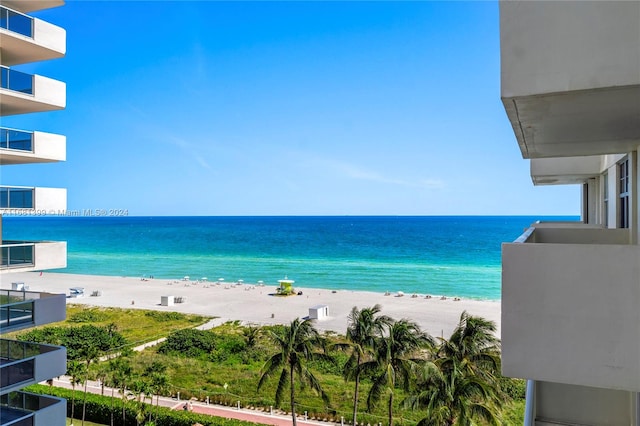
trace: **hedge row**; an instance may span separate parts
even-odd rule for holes
[[[180,410],[174,410],[164,407],[155,407],[151,408],[149,404],[144,404],[144,409],[148,419],[149,410],[153,411],[154,426],[191,426],[197,423],[207,426],[245,426],[258,425],[255,423],[217,417]],[[93,394],[86,394],[86,409],[85,420],[103,424],[110,424],[112,401],[112,397]],[[136,418],[138,411],[137,403],[133,401],[126,401],[125,406],[125,423],[122,425],[122,402],[121,398],[115,398],[113,405],[114,424],[124,426],[134,426],[138,425]],[[43,385],[32,385],[25,390],[30,392],[49,395],[67,399],[67,414],[70,418],[72,399],[72,390],[68,389]],[[80,390],[75,392],[75,407],[74,416],[77,420],[82,418],[82,406],[84,395]]]

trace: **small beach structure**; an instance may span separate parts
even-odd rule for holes
[[[84,296],[84,288],[76,287],[72,288],[70,288],[70,293],[69,297],[73,298],[82,297]]]
[[[294,294],[294,290],[293,285],[295,282],[294,280],[290,280],[286,275],[285,278],[281,280],[278,280],[279,286],[277,289],[277,294],[282,295],[289,295]]]
[[[161,306],[173,306],[175,301],[174,296],[161,296]]]
[[[29,289],[29,286],[26,286],[24,282],[12,282],[11,286],[12,290],[21,291],[25,291]]]
[[[328,305],[316,305],[314,306],[309,308],[309,319],[321,320],[327,318],[328,318],[329,314],[328,313]]]

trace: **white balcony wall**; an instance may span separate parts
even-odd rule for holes
[[[37,242],[35,245],[35,252],[34,256],[35,260],[35,266],[26,270],[42,270],[64,268],[67,266],[67,242],[61,241],[48,242]],[[15,271],[25,271],[25,269],[18,269]]]
[[[63,82],[39,75],[34,75],[34,96],[38,102],[48,104],[62,109],[66,107],[66,84]]]
[[[59,52],[63,57],[66,52],[66,31],[62,28],[42,20],[35,18],[33,30],[34,42],[52,51]]]
[[[0,149],[0,165],[19,164],[40,163],[66,161],[66,137],[63,135],[54,134],[37,131],[33,133],[33,152],[7,149]]]
[[[2,64],[6,66],[13,66],[15,65],[60,58],[64,56],[66,52],[66,31],[62,28],[37,18],[33,18],[32,25],[32,37],[27,36],[5,29],[0,29],[0,45],[2,45]]]
[[[64,109],[66,105],[66,83],[39,75],[34,75],[33,90],[33,95],[6,89],[0,89],[0,97],[2,98],[0,115],[4,116],[10,115],[49,111]]]
[[[633,414],[635,406],[634,395],[627,391],[614,390],[546,382],[536,382],[536,426],[555,426],[559,424],[601,426],[611,426],[615,425],[626,426],[635,424]]]
[[[561,1],[556,2],[514,1],[501,1],[500,7],[502,97],[511,97],[632,85],[640,85],[640,2],[628,1],[584,2]]]
[[[640,391],[640,287],[640,247],[633,245],[613,244],[621,235],[589,244],[579,244],[580,240],[593,240],[594,232],[607,230],[589,229],[585,238],[565,233],[565,238],[557,234],[554,240],[572,239],[578,243],[571,244],[553,243],[516,243],[503,245],[502,310],[502,357],[503,373],[508,376],[585,386],[634,391]],[[558,232],[552,228],[547,232]],[[546,241],[552,240],[547,234]]]
[[[33,156],[40,159],[59,161],[66,161],[66,136],[55,134],[36,131],[34,134],[34,151]]]
[[[67,203],[67,188],[62,188],[36,187],[34,200],[35,202],[35,210],[43,213],[45,212],[55,214],[66,211]]]

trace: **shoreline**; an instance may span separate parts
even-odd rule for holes
[[[416,322],[427,332],[436,337],[448,337],[456,326],[463,311],[496,322],[496,335],[500,338],[501,301],[493,301],[434,296],[426,298],[424,294],[415,297],[411,294],[404,294],[401,298],[395,293],[388,294],[367,291],[345,290],[334,290],[306,287],[294,287],[303,294],[284,297],[273,296],[277,286],[266,284],[262,286],[252,283],[239,284],[160,279],[156,278],[145,279],[130,277],[87,275],[50,272],[22,272],[3,275],[0,288],[11,289],[11,282],[23,282],[32,291],[68,294],[71,287],[83,287],[85,296],[76,298],[67,298],[67,304],[82,304],[93,306],[145,309],[189,313],[221,318],[225,321],[239,320],[246,324],[268,325],[289,323],[295,318],[309,316],[309,308],[319,305],[328,305],[328,318],[315,321],[316,328],[321,331],[331,331],[341,334],[346,333],[347,317],[353,306],[364,308],[378,304],[382,305],[382,313],[397,320],[407,318]],[[185,302],[167,306],[160,306],[162,296],[182,297]],[[101,296],[90,296],[95,292],[99,292]]]

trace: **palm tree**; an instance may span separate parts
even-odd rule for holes
[[[449,339],[440,339],[441,343],[434,349],[432,362],[428,363],[417,386],[420,391],[408,397],[404,404],[413,408],[424,408],[427,416],[419,422],[420,426],[469,426],[475,423],[475,419],[480,418],[491,424],[500,424],[497,411],[506,396],[501,390],[496,376],[499,372],[500,365],[498,340],[495,336],[495,324],[480,317],[471,316],[466,312],[462,312],[459,323]]]
[[[128,359],[121,357],[110,360],[110,365],[112,369],[112,374],[111,379],[113,386],[118,388],[122,399],[122,423],[124,426],[126,419],[125,403],[127,398],[126,389],[131,379],[133,370]],[[113,395],[113,388],[112,393]]]
[[[464,310],[457,326],[448,340],[442,339],[437,351],[437,357],[443,360],[443,368],[450,369],[455,367],[468,369],[470,373],[480,375],[489,374],[490,379],[500,366],[499,341],[495,336],[496,326],[494,322],[480,317],[470,315]]]
[[[357,411],[359,395],[359,387],[361,378],[363,362],[370,360],[374,355],[376,348],[376,344],[382,336],[384,331],[393,321],[390,317],[383,315],[378,315],[381,310],[381,306],[377,304],[372,307],[364,308],[361,310],[354,306],[351,311],[348,317],[348,325],[346,335],[347,342],[335,344],[335,347],[345,350],[350,350],[350,355],[344,366],[343,373],[345,380],[354,380],[353,417],[353,425],[357,425]]]
[[[319,359],[333,360],[327,355],[317,349],[325,347],[318,332],[313,326],[309,319],[303,321],[297,318],[288,325],[283,327],[276,332],[271,331],[271,337],[279,350],[262,366],[261,375],[257,386],[258,391],[270,377],[279,370],[280,372],[275,397],[276,405],[280,405],[285,391],[288,385],[290,390],[290,401],[293,426],[297,426],[295,407],[295,386],[296,372],[299,380],[302,384],[308,383],[321,397],[329,405],[329,399],[317,378],[308,367],[308,361]]]
[[[67,364],[67,373],[70,377],[70,381],[72,386],[72,393],[71,416],[71,422],[73,423],[75,412],[75,389],[76,385],[84,383],[83,382],[85,366],[81,363],[77,361],[70,360]]]
[[[390,325],[388,331],[388,335],[379,340],[377,344],[376,359],[366,363],[362,366],[364,371],[371,371],[375,372],[372,385],[367,398],[367,407],[369,411],[373,409],[384,394],[388,394],[387,406],[389,426],[393,426],[393,414],[394,392],[396,386],[401,386],[408,391],[417,364],[425,360],[421,357],[420,350],[432,346],[433,340],[431,336],[421,330],[418,324],[405,318]]]
[[[158,361],[154,361],[146,367],[143,373],[143,377],[148,381],[151,394],[151,408],[153,407],[153,394],[157,394],[156,403],[156,420],[157,418],[157,414],[160,394],[168,387],[168,377],[166,374],[167,366]],[[152,422],[152,418],[153,410],[150,408],[149,417],[149,422]]]
[[[421,389],[419,393],[410,395],[405,402],[405,406],[425,409],[426,415],[417,425],[422,426],[471,426],[477,424],[476,421],[479,417],[489,424],[496,425],[500,424],[496,408],[501,396],[496,401],[496,389],[479,377],[465,374],[460,369],[444,373],[441,366],[436,363],[431,364],[426,370],[424,379],[418,382],[416,388]]]

